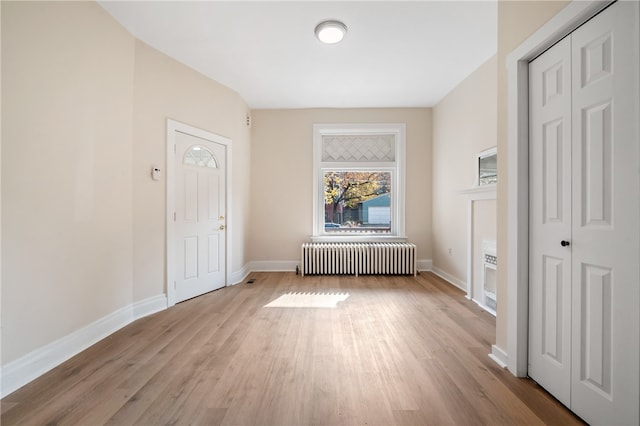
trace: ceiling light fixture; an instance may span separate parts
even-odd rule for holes
[[[335,20],[328,20],[320,23],[316,26],[315,30],[315,34],[318,39],[322,42],[328,44],[334,44],[340,42],[344,37],[347,31],[347,26],[343,23],[339,21]]]

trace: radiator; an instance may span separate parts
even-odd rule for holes
[[[303,243],[301,248],[302,253],[301,270],[302,275],[371,275],[375,274],[386,275],[417,275],[416,256],[416,245],[408,243]]]

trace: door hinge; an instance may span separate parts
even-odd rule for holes
[[[175,279],[174,282],[174,291],[177,287],[177,285]]]
[[[174,219],[174,223],[176,220],[176,212],[174,212],[173,217]]]
[[[177,151],[177,146],[178,145],[174,144],[174,155]]]

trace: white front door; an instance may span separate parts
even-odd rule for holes
[[[176,131],[175,138],[175,246],[175,301],[179,302],[225,286],[226,282],[225,254],[226,248],[225,218],[226,214],[225,197],[225,172],[226,150],[225,146],[212,141]]]
[[[529,375],[584,419],[592,424],[638,424],[640,399],[640,133],[639,128],[640,104],[639,33],[640,9],[637,2],[617,2],[579,28],[530,64],[530,325]]]

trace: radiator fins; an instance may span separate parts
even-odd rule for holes
[[[301,271],[302,275],[417,275],[416,256],[416,245],[408,243],[302,243],[302,252]]]

